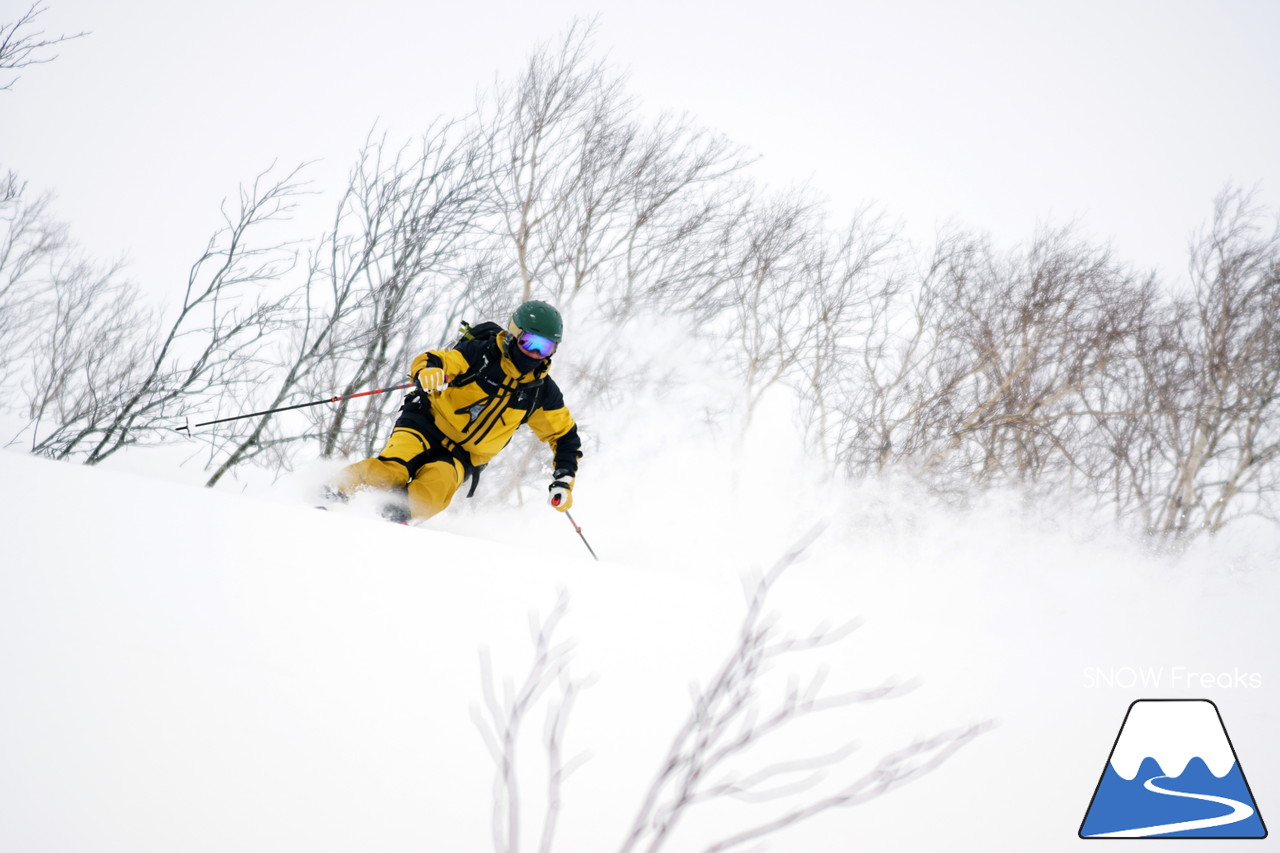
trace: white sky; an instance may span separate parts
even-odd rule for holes
[[[0,92],[0,167],[19,170],[34,190],[56,189],[58,211],[89,250],[102,257],[126,256],[147,289],[177,287],[217,223],[219,202],[272,162],[323,161],[311,174],[321,188],[336,189],[375,120],[406,139],[437,116],[462,114],[496,74],[513,75],[536,43],[560,33],[574,17],[601,14],[597,47],[631,75],[632,91],[647,108],[687,112],[763,157],[756,174],[774,186],[806,181],[829,197],[838,215],[875,199],[923,239],[948,218],[992,232],[1005,244],[1026,238],[1038,223],[1076,220],[1131,261],[1181,276],[1188,237],[1209,215],[1212,196],[1229,180],[1260,188],[1263,202],[1280,208],[1280,2],[1269,0],[1032,3],[1028,2],[720,2],[407,2],[403,0],[225,0],[213,5],[164,0],[50,0],[41,24],[49,34],[90,29],[92,36],[62,46],[56,63],[26,69],[13,92]],[[28,0],[0,0],[0,19],[14,20]],[[315,202],[316,223],[328,215],[328,203]]]

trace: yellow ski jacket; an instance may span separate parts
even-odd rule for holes
[[[430,395],[430,419],[444,436],[469,455],[472,465],[483,466],[508,444],[517,429],[526,422],[539,439],[550,446],[554,455],[554,469],[576,473],[581,444],[576,425],[555,382],[547,375],[551,359],[544,359],[534,372],[522,374],[506,354],[506,331],[491,340],[464,340],[453,349],[427,351],[416,357],[411,364],[410,377],[426,367],[443,367],[449,383],[443,391]]]

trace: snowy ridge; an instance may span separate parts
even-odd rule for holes
[[[1156,760],[1165,776],[1179,777],[1193,758],[1200,757],[1216,778],[1228,775],[1236,761],[1230,742],[1214,705],[1206,700],[1195,701],[1138,701],[1132,706],[1116,744],[1111,763],[1117,774],[1129,782],[1136,777],[1145,758]]]

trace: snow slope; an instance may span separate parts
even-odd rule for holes
[[[831,523],[807,560],[791,568],[772,601],[784,628],[798,632],[860,616],[864,626],[836,647],[799,659],[778,681],[826,667],[832,690],[918,678],[918,690],[889,702],[834,711],[750,760],[763,762],[829,750],[853,738],[862,745],[824,784],[837,785],[916,737],[985,719],[999,722],[932,775],[856,809],[830,812],[774,838],[771,850],[875,849],[1054,850],[1078,846],[1075,834],[1130,701],[1151,696],[1203,697],[1217,701],[1265,819],[1280,790],[1280,722],[1274,604],[1279,599],[1275,531],[1242,530],[1176,558],[1155,556],[1068,510],[1029,510],[1001,494],[965,513],[936,509],[901,485],[823,486],[782,475],[788,462],[767,435],[734,450],[705,447],[697,478],[673,476],[626,441],[600,455],[577,489],[575,515],[604,562],[593,562],[562,516],[540,506],[483,511],[460,505],[422,530],[391,525],[357,513],[317,512],[289,485],[239,494],[0,452],[0,516],[5,542],[0,593],[0,851],[478,851],[490,849],[493,768],[471,714],[481,703],[481,649],[500,680],[520,681],[531,658],[530,624],[550,612],[562,591],[571,604],[557,636],[574,642],[573,674],[595,679],[576,704],[565,747],[591,757],[566,783],[557,851],[616,850],[689,703],[689,684],[705,680],[730,647],[744,608],[742,575],[764,569],[819,516]],[[667,850],[700,850],[770,806],[711,804],[679,828]],[[542,709],[526,726],[525,849],[538,838]],[[1257,688],[1200,687],[1167,681],[1173,666],[1210,674],[1239,668],[1261,676]],[[1160,689],[1099,686],[1090,671],[1129,667],[1163,668]]]

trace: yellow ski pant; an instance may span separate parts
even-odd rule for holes
[[[407,487],[409,511],[414,520],[425,520],[444,510],[463,481],[466,469],[460,462],[441,450],[432,447],[424,436],[416,430],[401,427],[394,429],[386,445],[377,457],[368,458],[343,468],[334,483],[337,490],[348,496],[365,487],[389,490]]]

